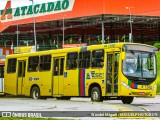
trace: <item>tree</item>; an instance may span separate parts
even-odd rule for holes
[[[155,42],[153,46],[159,49],[160,49],[160,42],[156,42],[156,44]]]

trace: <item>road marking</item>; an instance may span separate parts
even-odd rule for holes
[[[124,106],[123,105],[125,104],[120,105],[106,104],[97,102],[97,104],[102,104],[106,106],[111,106],[116,108],[120,111],[117,111],[117,113],[123,111],[122,114],[124,112],[125,114],[125,110],[127,114],[130,110],[131,114],[133,112],[134,114],[134,110],[130,108],[129,109],[129,105],[128,107]],[[112,116],[112,118],[124,119],[128,120],[126,119],[134,119],[134,120],[136,119],[140,119],[143,120],[141,119],[146,120],[155,120],[155,118],[154,117],[150,117],[138,116],[127,116],[129,117],[123,116]],[[137,106],[132,105],[135,107],[138,107],[144,110],[145,111],[149,112],[149,110],[145,108]]]
[[[127,107],[125,107],[121,105],[114,105],[115,107],[119,109],[119,111],[132,111],[134,110]]]

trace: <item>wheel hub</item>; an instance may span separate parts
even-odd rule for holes
[[[96,101],[98,100],[98,94],[95,90],[93,93],[93,100]]]
[[[38,97],[38,92],[36,91],[34,91],[34,99],[37,99]]]

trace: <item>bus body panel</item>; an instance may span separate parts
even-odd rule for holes
[[[27,72],[26,76],[25,89],[25,95],[30,96],[30,92],[32,85],[36,85],[40,87],[42,86],[43,82],[41,80],[41,74],[38,72]]]
[[[12,94],[13,95],[17,95],[17,74],[15,73],[11,73],[13,74],[9,74],[6,76],[5,74],[6,78],[5,76],[5,83],[4,81],[5,85],[4,88],[5,86],[5,93]],[[6,81],[6,79],[7,79],[7,80]]]
[[[119,85],[120,89],[119,92],[119,96],[126,96],[126,95],[130,96],[134,96],[138,97],[141,96],[152,97],[156,95],[156,90],[152,88],[156,88],[155,85],[156,87],[156,82],[155,80],[152,84],[148,85],[138,85],[137,88],[132,88],[132,89],[127,86],[129,84],[128,82],[128,78],[127,80],[124,76],[120,77],[122,78],[122,80]],[[125,84],[127,85],[124,85]]]
[[[93,87],[95,86],[100,88],[101,94],[104,97],[112,96],[116,97],[127,96],[133,96],[154,97],[156,93],[156,81],[148,85],[151,87],[143,90],[144,85],[138,85],[138,88],[132,88],[132,85],[129,86],[129,80],[123,72],[123,62],[125,59],[124,53],[126,52],[123,46],[127,44],[128,45],[132,44],[133,45],[138,45],[140,44],[124,43],[116,43],[114,44],[96,45],[84,47],[76,48],[72,48],[59,50],[55,50],[43,51],[39,52],[7,56],[7,59],[17,58],[19,60],[23,60],[18,58],[20,57],[25,58],[26,62],[26,69],[24,81],[20,80],[21,82],[17,83],[17,73],[7,74],[7,71],[5,71],[5,91],[10,94],[17,95],[17,87],[19,88],[19,92],[23,90],[25,96],[30,96],[31,88],[35,85],[39,87],[41,96],[51,96],[55,97],[72,96],[89,96]],[[29,59],[30,57],[39,56],[39,58],[45,55],[51,55],[51,66],[49,71],[40,71],[42,70],[32,72],[28,71]],[[93,58],[94,52],[98,57],[100,49],[105,52],[103,58],[104,62],[103,67],[92,67],[92,61],[96,58]],[[76,68],[68,69],[68,60],[69,62],[68,55],[70,53],[77,53],[78,59],[76,59],[76,64],[77,64]],[[85,66],[79,68],[81,60],[85,58],[86,55],[87,51],[90,51],[90,64],[88,68]],[[22,88],[18,87],[21,84],[23,84]],[[38,64],[39,64],[43,61],[40,60]],[[80,59],[80,55],[84,58]],[[149,47],[151,46],[143,45]],[[96,59],[99,60],[100,58]],[[139,52],[142,53],[142,51]],[[15,68],[18,69],[18,67]]]
[[[25,94],[26,96],[30,96],[30,92],[33,85],[37,85],[40,89],[40,94],[43,96],[51,96],[52,94],[52,89],[51,84],[52,86],[52,82],[51,69],[50,71],[46,71],[30,72],[26,72],[26,76],[25,89]]]
[[[102,96],[105,96],[106,90],[105,91],[106,86],[105,77],[105,72],[104,71],[105,67],[102,68],[97,68],[99,69],[95,68],[91,69],[87,69],[85,75],[85,86],[86,84],[85,89],[86,87],[85,92],[85,96],[88,96],[89,91],[89,87],[93,84],[95,84],[99,85],[102,92]],[[105,66],[105,64],[103,65]]]
[[[77,70],[79,69],[74,69],[72,70],[65,70],[64,73],[64,95],[67,96],[79,96],[79,92],[80,88],[79,89],[80,85],[79,87],[79,81],[80,81],[78,77],[80,74],[80,76],[84,73],[79,73],[81,72]]]
[[[41,81],[40,86],[41,96],[51,96],[52,94],[52,76],[51,71],[47,71],[45,72],[39,72],[40,75],[41,73]]]

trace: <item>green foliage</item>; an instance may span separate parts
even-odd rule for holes
[[[157,83],[157,94],[160,94],[160,74],[157,78],[158,82]]]
[[[160,48],[160,42],[156,42],[156,44],[155,42],[153,46],[157,48]]]
[[[157,93],[160,94],[160,52],[156,52],[157,60],[157,81],[158,79],[157,86]]]

